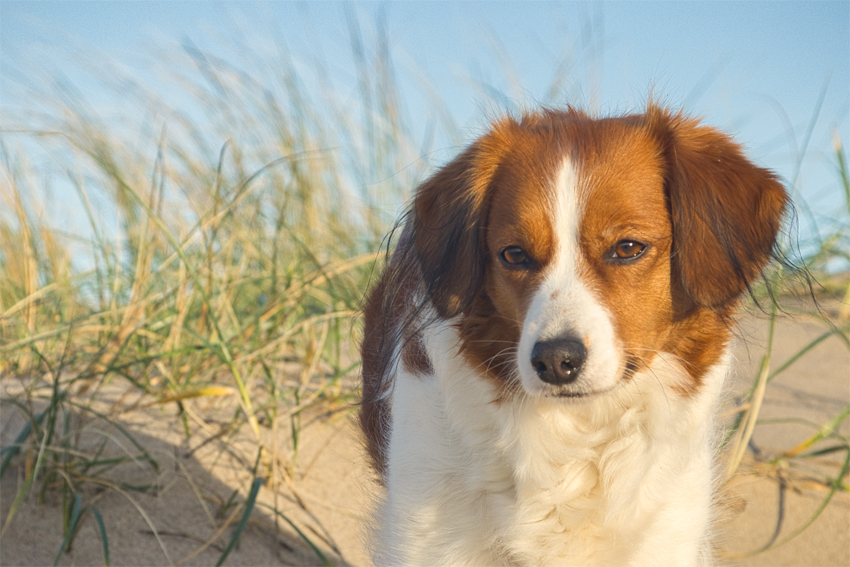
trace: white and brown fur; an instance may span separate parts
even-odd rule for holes
[[[651,104],[643,114],[596,119],[576,110],[546,110],[500,121],[419,187],[393,255],[366,303],[361,421],[372,461],[386,490],[373,533],[373,560],[378,565],[701,565],[711,563],[711,529],[718,431],[715,414],[727,372],[731,317],[739,300],[769,260],[788,197],[773,174],[752,164],[725,134]]]

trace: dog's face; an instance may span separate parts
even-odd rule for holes
[[[521,122],[505,120],[419,188],[415,208],[414,248],[432,303],[441,317],[455,319],[462,339],[462,351],[471,364],[502,385],[520,385],[530,395],[579,400],[603,394],[651,363],[658,353],[668,353],[681,362],[691,380],[676,387],[683,396],[695,392],[706,369],[716,362],[728,339],[727,318],[737,299],[768,260],[787,199],[784,190],[771,174],[750,164],[727,136],[652,107],[645,115],[594,120],[575,112],[549,112],[524,118]]]
[[[661,159],[657,147],[645,132],[617,125],[590,123],[596,129],[580,128],[570,134],[589,137],[592,143],[578,146],[564,156],[543,147],[534,148],[534,155],[551,154],[544,178],[526,171],[527,155],[508,153],[493,180],[492,202],[484,233],[489,257],[483,286],[497,313],[518,323],[517,366],[523,386],[530,393],[568,397],[588,396],[612,389],[630,371],[634,371],[665,345],[672,316],[670,249],[672,241],[672,227],[665,198]],[[532,141],[545,145],[546,139],[538,136]]]

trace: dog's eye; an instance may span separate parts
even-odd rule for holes
[[[622,240],[615,245],[611,258],[617,260],[632,260],[641,256],[645,251],[647,247],[645,244],[630,240]]]
[[[500,256],[503,262],[510,267],[527,267],[531,262],[530,258],[524,250],[517,246],[509,246],[501,251]]]

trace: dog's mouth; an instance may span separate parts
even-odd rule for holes
[[[566,401],[574,401],[579,402],[601,397],[612,392],[631,380],[635,373],[639,367],[638,361],[630,356],[626,361],[624,368],[615,384],[609,387],[601,389],[590,389],[586,385],[576,384],[570,386],[550,387],[549,391],[544,393],[544,397],[560,399]]]
[[[589,400],[603,396],[617,389],[622,384],[622,380],[612,387],[601,390],[562,390],[554,391],[544,394],[545,397],[554,398],[565,401],[573,401],[580,402]]]
[[[564,398],[569,398],[578,399],[588,397],[595,394],[583,392],[558,392],[560,393],[555,393],[553,397]]]

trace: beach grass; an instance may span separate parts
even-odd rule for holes
[[[254,442],[239,449],[249,464],[251,478],[218,506],[216,539],[230,529],[218,563],[222,563],[259,506],[257,494],[289,484],[299,467],[299,440],[307,414],[344,415],[357,409],[361,299],[382,261],[385,237],[412,188],[428,174],[433,138],[413,140],[384,40],[367,47],[352,26],[355,95],[336,93],[320,63],[308,75],[284,52],[274,61],[232,62],[185,44],[182,57],[167,60],[169,96],[124,77],[112,91],[141,118],[125,122],[120,111],[98,109],[62,79],[39,91],[38,111],[3,126],[0,226],[0,376],[4,421],[19,425],[0,449],[0,476],[16,471],[20,479],[1,526],[4,532],[25,502],[56,494],[62,501],[63,540],[55,561],[72,545],[80,521],[87,517],[96,524],[106,566],[110,563],[110,532],[96,504],[104,491],[156,494],[157,484],[139,485],[122,482],[121,467],[146,467],[155,476],[163,465],[121,418],[133,409],[156,407],[188,438],[225,443],[242,431]],[[756,293],[772,322],[783,311],[827,321],[830,331],[847,343],[850,287],[846,273],[831,273],[834,260],[850,260],[850,198],[845,151],[836,141],[835,168],[849,206],[800,262],[817,280],[815,296],[844,302],[835,316],[805,298],[809,288],[799,285],[801,270],[777,265]],[[739,400],[728,444],[730,477],[744,458],[769,381],[817,348],[817,340],[780,367],[772,363],[770,347],[748,395]],[[843,466],[823,476],[824,508],[836,491],[846,491],[850,444],[839,432],[850,407],[827,423],[817,424],[808,441],[771,458],[776,465],[829,453],[841,454]],[[272,506],[271,515],[286,522],[323,563],[330,562],[319,539]],[[459,129],[442,117],[449,136]],[[289,438],[283,455],[276,439]]]

